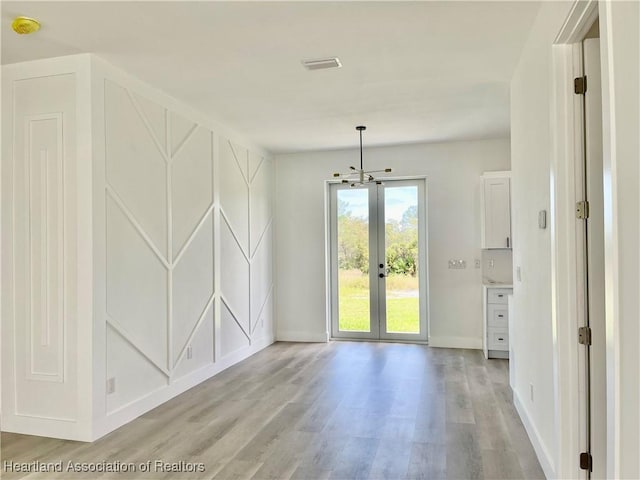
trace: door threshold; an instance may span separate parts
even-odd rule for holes
[[[355,342],[383,343],[392,343],[415,344],[428,346],[429,345],[428,341],[418,340],[411,340],[389,339],[364,339],[352,338],[334,337],[330,337],[330,341]]]

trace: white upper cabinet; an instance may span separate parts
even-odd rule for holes
[[[512,248],[511,233],[510,179],[507,172],[501,175],[494,174],[482,176],[483,187],[482,224],[482,248]]]

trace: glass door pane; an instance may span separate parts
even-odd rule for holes
[[[364,188],[337,189],[337,228],[338,310],[338,331],[343,332],[371,332],[370,307],[369,245],[369,190]]]
[[[347,185],[335,184],[330,187],[330,283],[331,331],[334,338],[399,340],[404,341],[426,341],[428,333],[426,238],[426,184],[424,180],[389,180],[381,184],[372,183],[359,188],[351,188]]]
[[[384,186],[384,252],[386,275],[384,279],[384,295],[386,307],[386,334],[420,334],[421,326],[420,306],[419,229],[419,194],[417,185],[390,186],[392,182]]]

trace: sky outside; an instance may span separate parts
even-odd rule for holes
[[[400,187],[385,187],[385,218],[400,221],[404,212],[411,206],[417,206],[417,186],[404,186]],[[368,216],[368,188],[352,188],[350,189],[338,190],[339,199],[348,203],[348,209],[353,216],[367,218]]]

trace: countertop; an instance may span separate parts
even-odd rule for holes
[[[485,287],[490,288],[513,288],[513,284],[499,283],[494,283],[484,282],[481,284]]]

